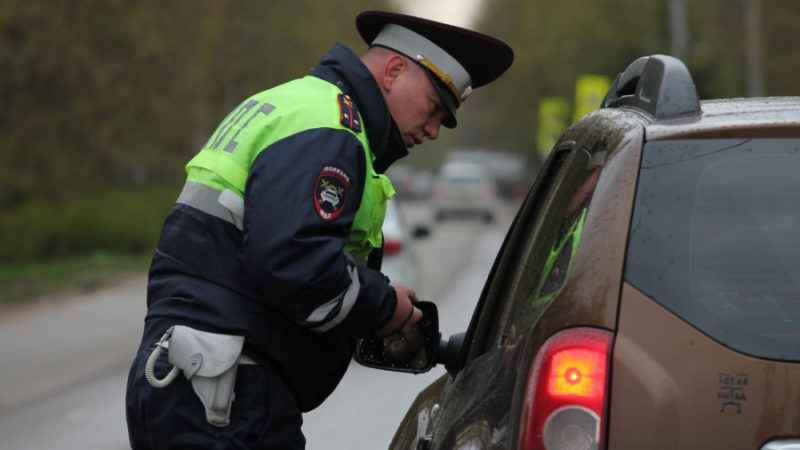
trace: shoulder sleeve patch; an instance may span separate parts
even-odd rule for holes
[[[357,107],[349,95],[339,94],[338,97],[338,101],[340,108],[340,123],[344,126],[353,130],[356,132],[361,132],[362,127],[359,118]]]
[[[341,168],[332,164],[325,164],[320,170],[316,180],[313,199],[318,216],[326,221],[332,220],[339,216],[343,210],[350,190],[350,176]]]

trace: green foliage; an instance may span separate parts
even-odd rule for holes
[[[305,0],[286,2],[195,0],[188,2],[101,0],[68,0],[54,3],[7,0],[0,7],[0,94],[4,104],[0,114],[0,156],[5,163],[0,171],[0,209],[38,198],[61,200],[109,185],[171,179],[180,175],[183,165],[231,108],[248,95],[287,79],[303,76],[336,39],[344,40],[358,50],[360,45],[352,21],[357,12],[367,7],[382,7],[382,1],[358,0],[347,3]]]
[[[109,252],[139,253],[151,251],[155,246],[162,223],[178,192],[176,186],[159,188],[118,190],[109,190],[86,194],[66,202],[55,203],[42,200],[32,201],[5,214],[0,219],[0,236],[4,237],[0,242],[0,260],[3,264],[25,261],[62,258],[77,255]]]
[[[515,49],[516,59],[510,70],[495,83],[478,91],[467,103],[480,104],[468,114],[460,114],[460,123],[470,131],[459,135],[460,142],[511,149],[527,155],[535,162],[537,114],[540,100],[547,97],[573,98],[576,79],[582,74],[599,74],[613,78],[637,57],[659,53],[670,54],[669,0],[485,0],[486,12],[476,27],[509,43]],[[687,12],[689,47],[686,62],[692,73],[701,98],[713,98],[746,96],[747,78],[745,28],[746,0],[684,0]],[[766,95],[799,95],[795,77],[800,67],[800,35],[796,31],[800,15],[800,2],[793,0],[757,0],[762,7],[761,44]]]
[[[126,255],[97,251],[89,255],[53,261],[41,261],[25,263],[0,264],[0,307],[13,303],[64,291],[89,290],[108,285],[133,274],[140,276],[146,271],[151,257],[150,251],[145,255]]]
[[[393,9],[388,0],[268,0],[199,0],[166,2],[155,0],[65,0],[54,2],[3,0],[0,13],[0,161],[0,262],[61,257],[104,249],[111,251],[152,250],[162,221],[183,180],[183,167],[228,112],[246,96],[305,73],[337,39],[359,52],[366,48],[353,26],[354,16],[363,9]],[[670,52],[668,0],[484,0],[484,10],[474,27],[505,40],[516,50],[516,61],[507,74],[472,96],[459,113],[459,127],[453,133],[445,129],[437,142],[412,153],[424,166],[435,167],[449,146],[475,146],[516,150],[536,163],[536,129],[539,100],[548,97],[573,98],[575,81],[580,74],[616,75],[638,56]],[[745,95],[747,82],[743,31],[747,0],[685,0],[691,43],[687,60],[702,98]],[[761,3],[763,63],[766,95],[797,95],[796,76],[800,69],[800,34],[795,32],[800,13],[800,2],[793,0],[757,0]]]
[[[265,1],[255,0],[128,1],[124,0],[67,0],[56,2],[5,1],[0,6],[0,96],[4,102],[0,114],[0,247],[0,261],[63,257],[102,248],[119,251],[152,250],[167,208],[177,196],[185,165],[227,113],[246,96],[288,79],[303,76],[337,39],[360,51],[365,48],[353,25],[354,16],[363,9],[386,9],[384,0],[351,0],[343,3],[324,0]],[[174,186],[167,195],[153,192],[166,183]]]

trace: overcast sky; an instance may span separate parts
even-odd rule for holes
[[[474,17],[482,0],[392,0],[397,8],[407,13],[434,20],[440,21],[467,28],[471,26]]]

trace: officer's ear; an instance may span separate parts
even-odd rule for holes
[[[387,92],[391,91],[398,79],[408,68],[408,62],[404,56],[397,54],[393,54],[386,60],[380,82],[383,90]]]

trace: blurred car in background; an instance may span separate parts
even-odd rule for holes
[[[500,211],[501,204],[495,179],[486,166],[470,162],[455,161],[443,164],[435,180],[432,195],[432,205],[434,220],[441,221],[451,217],[477,217],[488,223],[494,221]]]
[[[401,211],[400,201],[396,199],[387,201],[387,208],[382,230],[384,238],[383,260],[381,270],[390,280],[392,284],[403,284],[417,288],[420,284],[420,278],[419,265],[415,248],[415,241],[427,237],[430,232],[426,226],[418,225],[409,231]]]
[[[394,437],[391,449],[640,450],[644,449],[791,450],[800,448],[800,207],[800,97],[699,100],[689,69],[675,57],[656,55],[637,59],[616,78],[601,107],[570,126],[557,141],[512,224],[485,285],[468,328],[427,353],[449,371],[418,395]]]
[[[431,171],[420,169],[415,171],[415,179],[412,190],[412,199],[427,199],[430,197],[433,187],[435,179],[435,176]]]
[[[527,192],[533,180],[525,158],[521,154],[500,150],[492,150],[480,148],[453,148],[446,154],[444,164],[460,162],[477,164],[486,167],[495,180],[499,195],[507,199],[512,198],[522,198]]]
[[[396,192],[396,197],[404,200],[413,199],[424,199],[428,198],[431,192],[433,184],[433,175],[428,171],[414,168],[406,164],[394,164],[386,171],[386,175],[389,177]]]

